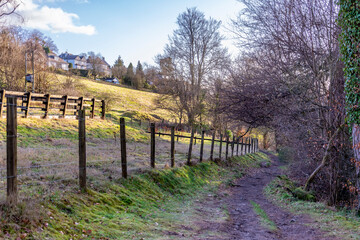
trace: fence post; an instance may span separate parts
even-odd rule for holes
[[[252,139],[252,153],[256,152],[255,151],[255,139]]]
[[[210,154],[210,160],[213,161],[213,156],[214,148],[215,134],[215,130],[212,135],[211,149]]]
[[[204,144],[204,136],[205,132],[206,131],[202,130],[201,136],[201,140],[200,155],[200,162],[204,161],[203,160],[203,156]]]
[[[151,123],[150,127],[151,135],[151,149],[150,164],[152,168],[155,168],[155,123]]]
[[[64,100],[64,105],[63,114],[63,118],[65,118],[66,114],[67,107],[68,101],[68,95],[64,95],[66,96],[63,96]]]
[[[251,155],[252,151],[252,138],[249,138],[249,152]]]
[[[31,92],[27,92],[26,95],[27,95],[27,99],[25,113],[25,118],[27,118],[29,114],[30,107],[31,101],[31,97],[32,93]]]
[[[248,154],[247,153],[248,146],[247,145],[248,140],[247,136],[244,140],[244,155]]]
[[[93,120],[95,113],[95,106],[96,102],[95,98],[92,98],[91,102],[92,100],[91,111],[91,117]]]
[[[240,156],[244,155],[243,154],[243,138],[241,138],[240,149]],[[239,137],[239,141],[240,143],[240,139]]]
[[[246,155],[248,152],[248,147],[247,144],[248,140],[247,136],[244,140],[244,154]]]
[[[191,134],[189,147],[187,159],[187,165],[190,165],[191,164],[192,150],[193,144],[194,134],[194,130],[192,127],[191,132]]]
[[[233,136],[233,139],[231,145],[231,150],[232,150],[231,154],[232,158],[234,155],[235,141],[235,136]]]
[[[82,110],[83,110],[84,98],[85,97],[79,97],[78,102],[79,100],[78,107],[78,115],[80,119],[80,114],[79,114],[81,109]]]
[[[105,115],[106,111],[105,108],[106,110],[105,105],[105,100],[102,100],[101,103],[102,103],[101,110],[101,119],[105,120]]]
[[[85,190],[86,192],[86,137],[85,118],[85,110],[81,109],[82,110],[79,110],[79,156],[79,180],[80,190],[84,192]]]
[[[45,105],[45,110],[44,119],[48,118],[49,113],[50,101],[50,94],[46,94],[45,97],[46,99],[44,103]]]
[[[228,158],[228,153],[229,141],[229,137],[227,134],[226,139],[226,153],[225,160],[229,159]]]
[[[121,159],[122,173],[122,177],[126,179],[127,177],[127,161],[126,144],[126,135],[125,128],[126,128],[125,124],[125,120],[124,118],[120,118],[120,135],[121,153]]]
[[[221,133],[220,135],[220,139],[219,154],[219,158],[221,161],[222,153],[222,147],[223,137]]]
[[[244,147],[243,143],[244,145],[243,141],[243,137],[241,137],[241,142],[240,146],[241,144],[240,155],[244,155],[243,150],[243,145]]]
[[[4,90],[0,90],[0,118],[2,118],[2,116],[5,104],[4,105],[5,99],[5,95],[6,91]]]
[[[237,139],[237,143],[236,156],[239,156],[239,143],[240,139],[238,137]]]
[[[248,153],[252,154],[251,153],[251,137],[249,137],[248,140]]]
[[[7,149],[7,200],[8,204],[12,205],[17,203],[17,97],[8,97],[7,100],[7,143],[6,141]]]
[[[245,148],[245,153],[248,154],[249,152],[249,148],[248,141],[249,143],[249,139],[248,136],[245,140],[246,143]]]
[[[255,153],[255,139],[252,139],[252,152]]]
[[[175,165],[175,135],[174,137],[175,133],[175,126],[171,126],[171,167],[174,167]]]

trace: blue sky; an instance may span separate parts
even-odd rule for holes
[[[134,65],[138,60],[152,64],[155,55],[162,53],[164,47],[176,26],[176,17],[190,7],[196,7],[208,17],[212,17],[223,22],[222,33],[229,39],[223,43],[235,56],[236,52],[231,36],[225,28],[241,9],[241,5],[235,0],[118,0],[22,0],[23,6],[19,9],[19,13],[25,16],[24,25],[30,28],[36,28],[52,38],[59,48],[59,53],[66,51],[76,54],[89,51],[100,52],[111,65],[119,54],[127,66],[131,61]]]

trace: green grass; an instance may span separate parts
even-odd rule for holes
[[[316,221],[312,223],[315,228],[320,228],[330,236],[341,236],[341,239],[347,240],[348,239],[359,239],[360,233],[360,218],[350,211],[343,209],[336,209],[328,207],[324,202],[315,202],[300,200],[292,195],[287,189],[295,189],[297,184],[286,177],[282,176],[277,178],[268,185],[265,189],[265,193],[267,196],[273,203],[285,208],[295,214],[307,214]]]
[[[261,206],[253,201],[250,201],[251,205],[252,204],[254,212],[257,214],[260,219],[260,222],[262,226],[268,229],[273,232],[278,230],[278,229],[275,223],[271,220],[270,219],[266,213],[261,207]]]
[[[244,175],[247,168],[258,167],[261,161],[268,161],[265,154],[259,153],[231,159],[224,167],[208,162],[196,166],[152,171],[138,175],[133,175],[129,180],[117,179],[120,175],[119,170],[118,152],[112,152],[112,148],[117,149],[114,138],[119,136],[119,117],[125,117],[129,155],[133,154],[128,166],[137,167],[147,167],[148,158],[145,147],[149,139],[146,124],[141,127],[135,122],[130,125],[130,119],[145,120],[171,119],[171,114],[165,110],[154,109],[154,102],[158,95],[147,91],[140,91],[81,78],[79,78],[79,96],[114,99],[112,109],[107,112],[107,120],[93,119],[86,120],[86,125],[88,144],[88,157],[90,161],[107,160],[111,165],[105,166],[101,163],[94,163],[89,173],[89,189],[86,194],[79,194],[75,175],[66,175],[60,170],[71,170],[70,167],[60,167],[52,171],[43,168],[18,171],[23,176],[20,182],[21,201],[16,209],[9,209],[4,205],[0,205],[0,240],[9,234],[11,239],[25,234],[27,239],[108,239],[162,239],[166,232],[181,229],[185,221],[190,227],[197,217],[190,211],[194,201],[216,191],[219,185],[233,180]],[[28,119],[18,118],[19,166],[24,167],[35,165],[72,162],[77,164],[78,121],[71,119]],[[0,119],[0,151],[4,152],[6,123],[6,119]],[[162,151],[163,159],[157,159],[158,168],[168,161],[168,152]],[[175,160],[179,163],[186,160],[178,151]],[[223,212],[214,221],[226,219],[226,207]],[[157,140],[158,149],[168,145],[166,141],[161,142]],[[44,183],[39,185],[32,186],[36,181]],[[0,162],[0,167],[5,166],[5,161]],[[0,179],[1,186],[6,182]],[[59,81],[63,81],[62,76],[59,75]],[[189,213],[183,214],[185,208]],[[142,161],[141,157],[145,159],[146,163]]]
[[[116,179],[99,186],[90,186],[85,195],[78,192],[76,185],[72,191],[63,192],[59,191],[54,193],[38,203],[34,209],[39,209],[42,214],[35,219],[20,217],[12,218],[15,222],[1,222],[0,238],[8,234],[13,237],[26,233],[27,239],[154,239],[172,239],[168,233],[176,233],[190,237],[193,232],[199,230],[195,223],[200,216],[192,210],[195,203],[201,201],[210,194],[216,195],[218,187],[228,179],[238,176],[239,172],[246,173],[247,168],[259,166],[260,162],[267,161],[267,156],[260,153],[234,158],[230,161],[219,165],[211,162],[205,162],[191,167],[187,166],[171,169],[150,171],[137,175],[133,175],[128,179]],[[218,222],[224,222],[228,217],[227,209],[224,205],[217,215],[209,214],[209,221]],[[33,198],[41,198],[42,192],[33,193]],[[34,226],[28,226],[26,222],[31,222]],[[213,235],[217,233],[208,233]]]
[[[27,118],[29,119],[18,118],[18,138],[20,146],[34,146],[41,142],[42,146],[44,141],[51,138],[63,138],[78,140],[78,121],[73,119],[43,119]],[[107,120],[91,119],[87,119],[86,124],[87,138],[111,139],[114,138],[114,134],[119,135],[119,126],[118,122],[111,119]],[[149,138],[145,126],[141,128],[136,124],[131,124],[128,122],[126,130],[127,130],[127,138],[129,141],[146,142]],[[0,141],[5,140],[6,134],[6,119],[0,119]]]

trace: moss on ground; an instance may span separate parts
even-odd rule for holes
[[[273,203],[285,208],[289,211],[295,214],[307,214],[315,220],[313,224],[320,229],[332,236],[341,236],[341,239],[347,240],[348,239],[359,239],[360,233],[360,218],[354,213],[345,209],[335,209],[328,206],[322,202],[314,202],[314,198],[312,194],[308,193],[297,187],[298,184],[293,181],[286,176],[279,176],[274,180],[264,189],[267,196]],[[299,194],[294,194],[291,192],[298,192]],[[299,198],[300,195],[303,196]]]

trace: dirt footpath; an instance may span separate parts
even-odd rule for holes
[[[207,221],[199,221],[198,224],[203,227],[195,234],[190,239],[202,240],[206,239],[210,240],[219,239],[270,240],[275,239],[298,240],[317,240],[324,239],[328,240],[337,239],[328,236],[320,230],[312,227],[312,220],[308,216],[302,215],[294,215],[276,206],[267,200],[263,193],[263,189],[272,179],[281,174],[276,156],[271,156],[273,163],[271,167],[259,169],[247,176],[236,181],[235,186],[228,190],[229,195],[218,199],[209,198],[204,202],[205,206],[199,207],[198,211],[200,215],[204,208],[216,210],[215,209],[225,205],[229,215],[229,220],[221,223],[210,223]],[[272,231],[261,225],[260,219],[253,210],[253,206],[250,201],[257,203],[266,213],[269,217],[276,225],[279,230]],[[211,234],[210,236],[206,236],[205,232],[216,232],[216,234]]]

